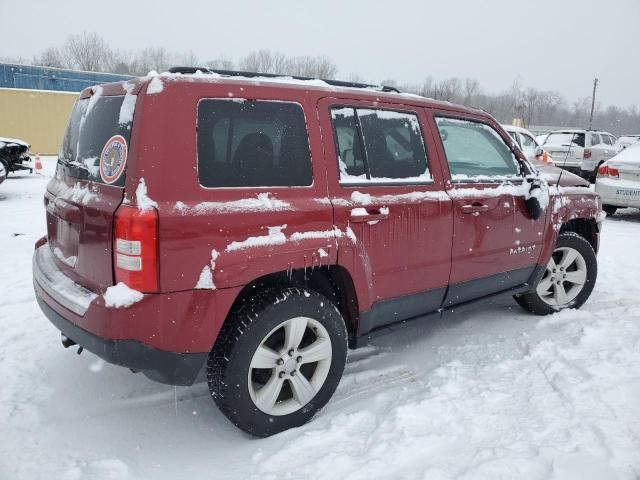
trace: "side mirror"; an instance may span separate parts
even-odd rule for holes
[[[543,180],[539,178],[530,178],[526,180],[530,183],[530,187],[525,198],[525,203],[530,216],[533,220],[537,220],[543,215],[547,208],[549,203],[549,197],[548,184]]]
[[[538,157],[543,155],[544,153],[544,149],[542,147],[538,146],[535,150],[535,156]]]

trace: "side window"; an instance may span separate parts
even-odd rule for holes
[[[527,157],[531,157],[535,155],[535,153],[537,146],[533,138],[526,134],[522,133],[521,132],[522,148],[523,151]]]
[[[341,180],[363,181],[367,179],[367,175],[365,169],[363,148],[361,144],[361,140],[358,130],[355,108],[338,108],[331,111],[339,165]]]
[[[331,113],[338,152],[341,183],[376,182],[398,182],[429,181],[431,178],[428,171],[426,153],[417,115],[412,113],[378,109],[352,108],[334,108]]]
[[[462,179],[469,177],[517,176],[519,172],[519,166],[516,158],[500,136],[493,128],[481,122],[441,117],[437,117],[436,121],[443,144],[450,171],[453,179]]]
[[[604,144],[611,145],[613,144],[612,141],[611,137],[608,135],[604,134],[601,136]]]
[[[593,133],[591,133],[591,145],[592,147],[600,144],[601,143],[599,134]]]
[[[285,102],[205,99],[200,102],[198,108],[197,142],[198,152],[198,177],[202,186],[209,187],[307,186],[312,184],[312,171],[307,132],[303,110],[299,104]]]

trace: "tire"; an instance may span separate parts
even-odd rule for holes
[[[347,332],[345,322],[334,304],[317,292],[295,288],[282,288],[263,291],[247,301],[242,307],[231,313],[224,325],[208,358],[207,375],[210,392],[217,406],[232,423],[245,432],[258,437],[266,437],[306,423],[330,400],[341,378],[346,361],[347,347]],[[315,355],[322,360],[305,362],[305,352]],[[271,386],[275,388],[262,390]]]
[[[516,302],[526,310],[539,315],[545,315],[569,308],[579,308],[586,302],[593,290],[597,276],[597,260],[595,252],[591,246],[584,238],[573,232],[566,232],[559,235],[557,243],[544,275],[533,290],[527,293],[514,296]],[[570,262],[571,256],[565,256],[571,251],[577,254],[574,260]],[[567,297],[560,295],[563,290]],[[563,276],[558,280],[558,274]],[[566,280],[570,278],[576,281]],[[555,282],[554,278],[561,283]],[[579,283],[582,279],[583,283]]]
[[[616,212],[618,208],[618,207],[612,205],[608,205],[606,204],[602,206],[602,210],[608,215],[606,216],[613,216]]]

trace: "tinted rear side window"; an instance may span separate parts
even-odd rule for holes
[[[69,176],[101,183],[105,183],[100,176],[100,156],[107,142],[116,135],[122,136],[128,145],[129,141],[131,124],[127,122],[120,123],[120,117],[124,96],[96,96],[91,98],[81,99],[76,102],[63,140],[62,149],[59,155],[59,164]],[[123,186],[125,179],[124,171],[112,185]]]
[[[226,100],[206,99],[199,102],[197,143],[198,149],[198,175],[201,186],[212,187],[307,186],[312,184],[312,171],[307,132],[303,110],[299,104],[287,102],[272,101]]]

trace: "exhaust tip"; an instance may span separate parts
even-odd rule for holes
[[[68,348],[74,345],[76,345],[76,342],[65,335],[63,334],[61,334],[61,341],[64,348]]]

